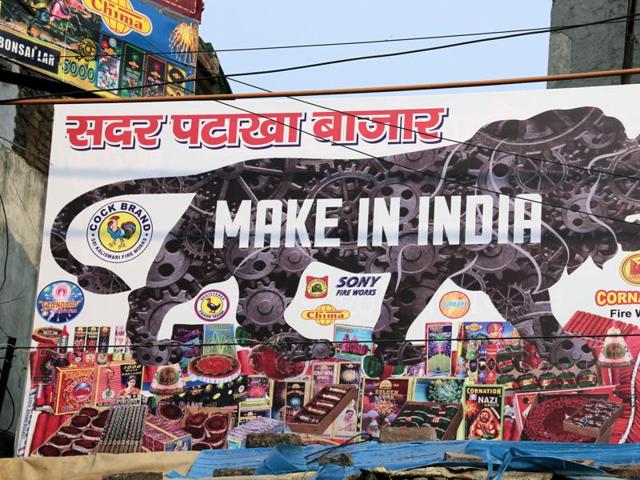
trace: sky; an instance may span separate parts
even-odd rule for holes
[[[205,9],[199,35],[217,50],[247,47],[389,39],[528,28],[549,27],[552,0],[486,0],[478,1],[448,0],[444,1],[410,0],[392,2],[379,0],[325,0],[321,2],[240,0],[223,2],[205,1]],[[271,90],[298,90],[374,86],[488,79],[546,74],[549,34],[539,34],[528,36],[383,59],[368,60],[282,73],[241,77],[237,79]],[[307,48],[248,52],[222,52],[218,53],[224,73],[228,74],[278,68],[350,57],[416,49],[468,40],[464,38],[456,38],[365,45]],[[508,90],[546,87],[544,83],[524,85],[488,87],[484,90]],[[230,81],[233,92],[247,92],[256,90]],[[477,88],[463,91],[482,91]],[[442,90],[433,93],[449,93]]]

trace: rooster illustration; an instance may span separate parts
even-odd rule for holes
[[[119,248],[125,248],[125,241],[131,238],[136,233],[136,227],[135,223],[128,221],[124,222],[121,226],[118,224],[119,216],[111,216],[107,226],[107,231],[113,240],[109,245],[111,247],[115,247],[118,240],[120,243]]]

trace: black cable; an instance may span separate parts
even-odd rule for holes
[[[223,78],[262,75],[280,73],[324,66],[340,64],[357,61],[386,58],[421,53],[474,44],[519,37],[542,33],[550,33],[595,25],[606,24],[628,18],[627,16],[620,16],[598,21],[568,26],[552,27],[544,31],[535,31],[490,37],[418,49],[380,54],[346,58],[313,63],[265,70],[195,77],[187,81],[194,82],[213,80]],[[169,81],[133,87],[120,87],[108,89],[79,90],[21,98],[17,98],[0,101],[0,105],[20,100],[27,100],[60,96],[71,96],[75,94],[88,93],[115,92],[114,91],[138,89],[153,86],[171,85],[178,83],[184,83],[184,79],[177,81]]]
[[[529,28],[468,33],[439,35],[431,36],[405,37],[394,39],[368,40],[358,41],[333,42],[310,44],[298,44],[275,46],[251,47],[218,49],[214,48],[208,49],[147,52],[156,55],[170,55],[198,53],[218,53],[239,52],[307,48],[359,45],[388,43],[430,40],[502,34],[524,32],[536,32],[545,33],[549,27],[529,27]],[[60,54],[51,56],[59,58],[67,58],[84,57],[79,54]],[[101,53],[96,57],[120,56],[115,54]],[[627,18],[619,20],[613,20],[609,23],[625,23]]]
[[[616,173],[598,169],[573,165],[559,161],[534,157],[527,155],[489,147],[472,143],[468,141],[463,141],[457,140],[440,135],[440,139],[461,145],[478,148],[482,148],[492,152],[515,156],[538,162],[556,164],[568,168],[585,171],[588,173],[596,173],[604,175],[628,179],[640,182],[640,177]],[[401,130],[417,134],[421,133],[416,130],[370,118],[362,117],[352,113],[336,109],[296,97],[288,96],[286,98],[312,106],[344,115],[360,120],[366,120],[380,125],[392,127]],[[247,82],[234,79],[229,80],[266,92],[272,92],[272,91]],[[423,172],[414,171],[418,174]],[[402,167],[410,170],[408,167]]]
[[[528,340],[571,339],[580,339],[584,338],[591,339],[618,338],[631,338],[640,337],[640,333],[622,333],[618,334],[590,334],[546,335],[524,336],[494,337],[485,340],[494,341],[509,340],[513,341]],[[351,340],[347,341],[325,340],[318,340],[331,344],[357,343],[362,344],[381,344],[403,342],[411,343],[417,346],[425,346],[432,342],[442,342],[442,340],[428,339],[386,338],[375,340]],[[171,340],[170,345],[182,346],[191,348],[195,347],[199,348],[210,346],[229,346],[252,347],[260,345],[270,347],[274,345],[268,341],[251,340],[227,342],[203,343],[195,344],[187,342],[180,342]],[[57,350],[57,346],[52,344],[47,346],[13,346],[13,350]],[[158,346],[168,346],[167,342],[157,342],[130,344],[126,348]],[[479,339],[460,337],[453,337],[445,341],[458,342],[476,341]],[[291,342],[297,345],[312,345],[318,343],[315,339]],[[126,345],[116,344],[100,346],[104,348],[124,348]],[[0,351],[10,348],[5,345],[0,344]],[[68,350],[74,350],[71,345]],[[86,350],[85,346],[82,351]]]
[[[505,195],[511,198],[516,198],[516,196],[478,186],[477,184],[471,183],[465,183],[435,174],[431,174],[427,172],[416,170],[405,166],[401,166],[403,169],[448,183],[465,187],[498,195]],[[584,213],[591,216],[640,227],[640,223],[627,222],[626,220],[615,217],[588,212],[582,210],[532,199],[528,199],[529,202],[538,204],[567,211]],[[267,119],[273,122],[298,131],[319,140],[326,141],[326,139],[300,128],[269,117],[263,114],[251,111],[238,106],[230,104],[220,100],[213,100],[216,102],[231,108],[256,116]],[[383,158],[375,156],[351,146],[333,142],[329,142],[333,145],[339,146],[393,167],[397,165]],[[475,178],[473,182],[478,181]]]

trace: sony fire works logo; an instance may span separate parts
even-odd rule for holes
[[[150,34],[152,30],[152,22],[147,16],[135,10],[129,0],[83,0],[84,5],[92,12],[102,17],[104,23],[111,32],[118,35],[126,35],[132,31],[146,36]]]

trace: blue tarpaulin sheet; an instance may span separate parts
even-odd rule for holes
[[[265,472],[284,473],[296,471],[320,471],[316,478],[320,480],[326,478],[345,478],[350,474],[357,474],[361,468],[372,468],[383,465],[387,470],[399,470],[439,464],[453,465],[457,463],[443,461],[445,452],[467,453],[480,457],[488,466],[493,478],[500,478],[501,468],[535,471],[552,471],[573,478],[601,478],[602,470],[577,464],[570,460],[585,459],[593,460],[596,466],[640,464],[640,444],[627,444],[617,445],[528,442],[441,441],[437,442],[414,442],[383,444],[368,442],[340,446],[334,449],[316,445],[291,448],[267,448],[202,451],[187,475],[171,474],[166,478],[197,478],[210,477],[215,469],[222,468],[255,467]],[[321,470],[317,460],[324,454],[333,455],[346,452],[353,458],[354,467],[344,468],[326,467]],[[301,457],[307,458],[306,469],[301,463]]]

